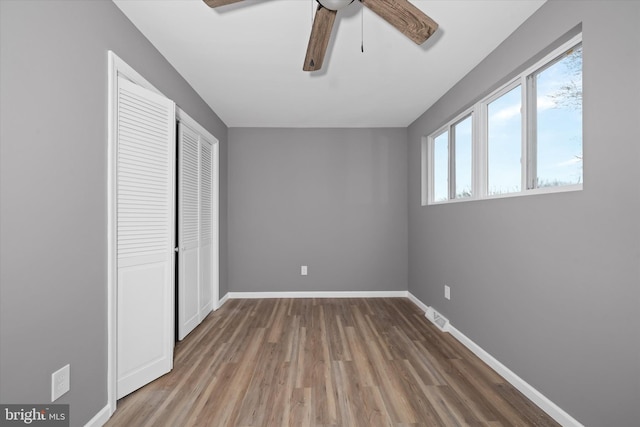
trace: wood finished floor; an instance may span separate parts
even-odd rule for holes
[[[454,339],[429,323],[420,309],[406,298],[377,298],[373,299],[291,299],[231,300],[211,315],[183,341],[176,346],[173,371],[119,401],[117,410],[106,426],[345,426],[555,426],[559,425]]]

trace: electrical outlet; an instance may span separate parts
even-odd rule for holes
[[[301,275],[304,276],[308,275],[308,266],[304,265],[302,265],[301,268]]]
[[[52,402],[56,400],[64,394],[70,390],[70,364],[68,364],[52,374],[51,383],[51,396]]]
[[[451,298],[450,291],[450,287],[446,285],[444,285],[444,295],[447,300],[450,300]]]

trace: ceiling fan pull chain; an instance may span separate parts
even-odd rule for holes
[[[364,7],[361,6],[361,52],[364,53]]]

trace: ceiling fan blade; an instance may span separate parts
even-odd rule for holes
[[[360,0],[362,4],[369,8],[417,44],[421,44],[427,40],[438,28],[438,24],[410,2],[406,0]]]
[[[205,3],[212,8],[232,4],[243,0],[204,0]]]
[[[315,16],[303,68],[304,71],[315,71],[321,68],[328,45],[337,12],[319,5]]]

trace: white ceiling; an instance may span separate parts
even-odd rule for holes
[[[202,0],[115,0],[113,1],[191,85],[229,127],[407,127],[485,57],[543,4],[545,0],[410,0],[440,25],[438,31],[421,46],[416,45],[357,1],[339,12],[322,70],[311,73],[301,71],[315,9],[315,0],[249,0],[211,10]],[[364,54],[360,49],[364,33]]]

